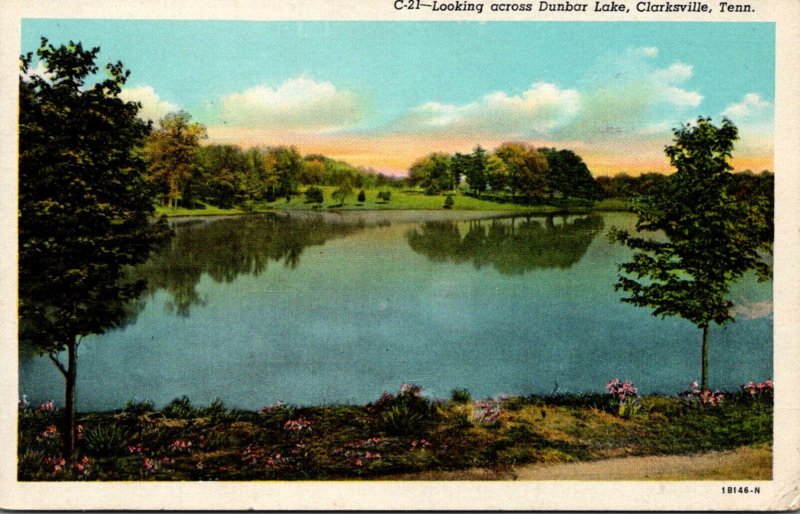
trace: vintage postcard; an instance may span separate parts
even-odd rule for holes
[[[2,12],[2,239],[3,257],[0,508],[39,510],[790,510],[800,508],[798,333],[798,181],[800,4],[794,1],[642,0],[444,0],[165,2],[11,1]]]

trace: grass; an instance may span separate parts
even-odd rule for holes
[[[360,203],[357,199],[360,189],[355,189],[345,200],[344,205],[333,199],[332,194],[337,188],[333,186],[319,186],[323,191],[324,200],[321,204],[308,202],[302,193],[306,188],[301,188],[301,193],[291,197],[288,203],[285,198],[279,198],[273,202],[263,202],[254,206],[254,212],[268,212],[278,210],[316,210],[333,211],[386,210],[443,210],[446,199],[446,194],[426,195],[422,190],[374,189],[365,189],[365,201]],[[539,205],[529,206],[505,202],[498,202],[457,193],[453,197],[452,210],[481,211],[519,211],[541,213],[563,212],[565,208],[551,205]],[[173,217],[190,216],[244,214],[250,212],[242,208],[223,209],[211,206],[199,209],[176,208],[156,206],[156,214]],[[627,202],[619,200],[604,200],[596,204],[600,210],[627,210]],[[386,190],[391,191],[391,199],[387,202],[378,198],[378,193]],[[575,210],[583,212],[587,210],[585,206]]]
[[[193,406],[187,398],[178,398],[163,409],[143,412],[144,405],[112,412],[80,414],[79,467],[60,463],[57,411],[19,410],[18,473],[20,480],[283,480],[371,478],[389,479],[407,474],[459,472],[470,473],[479,468],[501,475],[526,464],[563,464],[640,456],[681,455],[746,448],[762,448],[752,458],[761,462],[772,441],[772,401],[768,398],[751,398],[731,393],[721,405],[700,405],[675,396],[642,396],[640,413],[628,419],[618,417],[605,395],[571,395],[516,397],[504,400],[472,401],[459,394],[451,400],[429,400],[412,389],[363,405],[337,405],[296,407],[278,404],[255,411],[228,409],[219,400],[206,407]],[[724,469],[717,474],[708,471],[708,479],[730,479]]]

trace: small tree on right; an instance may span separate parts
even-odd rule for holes
[[[729,160],[738,134],[736,126],[725,117],[719,127],[712,124],[710,118],[701,117],[693,124],[685,124],[673,130],[674,136],[673,144],[666,147],[665,152],[676,171],[662,187],[636,203],[635,211],[638,215],[635,233],[612,228],[609,237],[633,250],[632,261],[619,265],[620,273],[615,288],[630,294],[621,301],[652,309],[653,316],[678,316],[688,320],[702,330],[701,364],[701,388],[708,390],[708,361],[711,323],[720,325],[734,320],[729,292],[731,283],[753,270],[760,280],[769,280],[772,268],[765,259],[772,252],[773,226],[772,194],[755,197],[737,197]],[[653,238],[643,237],[645,232],[660,233]]]

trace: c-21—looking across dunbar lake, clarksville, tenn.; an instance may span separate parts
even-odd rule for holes
[[[22,481],[152,480],[525,479],[584,477],[600,480],[763,480],[772,478],[773,340],[772,311],[774,26],[765,24],[663,23],[655,24],[137,21],[25,19],[22,24],[19,133],[19,341],[18,478]],[[683,44],[701,32],[716,53]],[[603,35],[604,45],[577,53],[569,49]],[[745,55],[730,46],[745,34],[750,42]],[[200,51],[195,40],[215,42]]]

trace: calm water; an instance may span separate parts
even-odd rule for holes
[[[121,408],[130,399],[150,399],[160,406],[183,394],[202,405],[219,396],[229,406],[255,408],[280,400],[300,405],[343,402],[364,403],[407,382],[420,383],[431,397],[447,397],[452,389],[466,387],[475,397],[532,393],[600,391],[611,377],[632,379],[641,391],[677,393],[699,376],[700,331],[687,321],[653,318],[647,310],[621,303],[613,287],[617,265],[628,257],[627,249],[609,244],[605,235],[610,226],[632,228],[634,216],[616,213],[563,217],[512,217],[482,213],[404,212],[385,213],[301,214],[182,221],[176,224],[177,235],[169,247],[136,272],[151,284],[126,327],[85,339],[80,348],[78,407],[85,410]],[[759,284],[750,277],[734,287],[732,295],[737,304],[737,322],[712,330],[711,385],[732,389],[749,380],[761,380],[772,376],[772,283]],[[22,348],[20,354],[20,391],[33,401],[62,397],[62,378],[47,359],[30,355]]]

